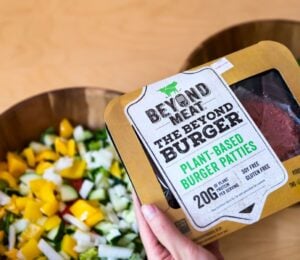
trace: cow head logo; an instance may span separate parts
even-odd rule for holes
[[[158,91],[164,94],[168,97],[169,97],[174,93],[178,93],[178,90],[176,86],[177,86],[177,82],[173,81],[173,82],[169,84],[164,87],[160,88]]]

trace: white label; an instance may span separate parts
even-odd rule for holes
[[[222,221],[227,220],[248,224],[259,220],[266,198],[271,192],[277,189],[287,181],[287,173],[272,149],[224,80],[211,68],[204,68],[195,72],[184,72],[145,87],[141,96],[126,107],[125,112],[143,144],[184,211],[196,229],[204,231]]]
[[[233,69],[233,64],[230,62],[224,57],[218,60],[210,66],[213,69],[219,74],[222,74],[227,71],[231,69],[232,67]]]

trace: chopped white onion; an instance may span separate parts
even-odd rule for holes
[[[14,225],[10,225],[9,228],[9,232],[8,241],[9,247],[8,245],[9,250],[13,249],[15,247],[16,239],[16,230]]]
[[[127,259],[132,255],[133,251],[132,249],[121,247],[112,246],[100,244],[98,248],[98,256],[101,257],[112,258],[116,258]]]
[[[30,190],[29,186],[23,183],[20,183],[19,188],[19,192],[20,190],[21,195],[25,196],[28,195],[28,194]]]
[[[130,228],[130,224],[128,223],[123,219],[122,218],[119,222],[119,226],[120,230],[125,230]]]
[[[0,192],[0,205],[3,206],[9,204],[11,200],[11,198],[3,192],[1,190]]]
[[[86,153],[83,157],[87,164],[87,168],[90,169],[94,169],[102,166],[103,167],[106,169],[109,169],[111,165],[113,159],[113,155],[108,151],[104,149],[101,149],[97,151],[91,151]]]
[[[20,219],[16,221],[15,221],[13,225],[14,225],[16,232],[17,233],[19,233],[25,230],[26,229],[29,222],[28,220],[24,219]]]
[[[86,152],[86,149],[84,143],[80,142],[78,142],[77,145],[78,150],[81,157],[85,157],[84,156]]]
[[[114,144],[111,144],[110,139],[109,137],[109,142],[111,145],[107,147],[105,149],[110,152],[113,156],[113,158],[119,161],[120,161],[120,159],[116,150],[113,145]]]
[[[83,243],[89,243],[91,241],[91,237],[89,232],[84,232],[80,230],[76,230],[74,234],[73,233],[73,237],[74,239]]]
[[[62,157],[57,160],[55,164],[55,170],[58,171],[58,172],[63,170],[64,169],[71,167],[73,164],[73,160],[74,162],[73,158],[65,156],[66,157]]]
[[[89,227],[84,223],[73,216],[69,214],[64,214],[66,215],[63,215],[64,220],[65,220],[70,223],[77,227],[83,231],[89,231]]]
[[[82,253],[89,249],[89,247],[81,246],[83,245],[76,244],[75,248],[74,246],[74,251],[78,253]]]
[[[46,146],[50,147],[54,144],[56,136],[54,135],[48,134],[44,136],[44,140],[43,140]]]
[[[84,180],[80,189],[79,193],[82,198],[86,199],[88,196],[88,195],[92,189],[94,185],[94,183],[86,179],[87,180]]]
[[[132,229],[135,233],[139,233],[139,228],[136,222],[132,223],[131,227],[132,225]]]
[[[93,242],[95,246],[98,246],[100,244],[106,244],[106,240],[105,237],[99,235],[94,233],[91,233],[92,239]]]
[[[82,126],[81,125],[77,125],[79,126],[76,126],[73,132],[74,139],[77,141],[83,141],[85,139],[84,130]]]
[[[88,217],[89,214],[88,211],[84,211],[81,215],[79,219],[81,221],[85,221]]]
[[[73,237],[76,241],[76,245],[74,248],[75,251],[79,253],[83,252],[94,246],[93,242],[92,241],[92,237],[91,233],[85,232],[78,230],[76,230],[76,231],[73,236]]]
[[[53,167],[46,169],[43,175],[43,178],[47,180],[52,181],[55,185],[60,186],[62,185],[63,181],[62,177],[58,174],[55,171]]]
[[[34,153],[38,154],[39,153],[45,150],[46,150],[50,149],[46,146],[40,143],[36,142],[34,142],[34,141],[30,143],[29,146],[32,150],[33,148]]]
[[[38,247],[45,256],[50,260],[64,260],[64,258],[51,247],[45,240],[41,239],[40,240],[38,244]]]
[[[113,207],[111,203],[107,203],[106,207],[105,205],[104,207],[107,217],[111,222],[118,225],[119,223],[119,219],[115,212],[113,211]]]
[[[126,187],[125,189],[124,185],[119,184],[117,185],[116,185],[113,187],[114,191],[115,192],[117,196],[121,197],[127,194]]]
[[[48,218],[44,216],[42,216],[42,217],[38,219],[36,223],[41,226],[45,226],[44,225]]]

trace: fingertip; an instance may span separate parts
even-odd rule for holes
[[[143,205],[142,205],[141,209],[144,216],[147,221],[151,221],[155,216],[157,212],[157,209],[155,205],[151,204],[145,204]]]

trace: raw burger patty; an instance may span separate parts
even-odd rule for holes
[[[290,154],[296,151],[299,146],[299,134],[295,123],[292,118],[290,118],[288,114],[279,107],[267,101],[259,100],[246,100],[242,101],[242,103],[254,121],[278,156],[282,161],[288,159]]]

